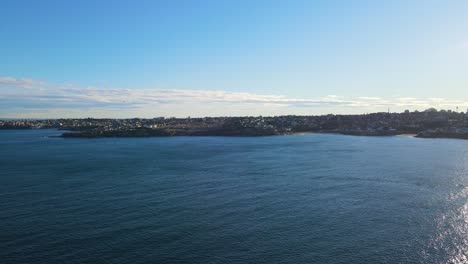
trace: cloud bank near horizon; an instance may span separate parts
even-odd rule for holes
[[[405,109],[413,109],[423,110],[430,107],[442,109],[453,109],[457,107],[461,110],[468,108],[468,101],[439,98],[419,98],[401,97],[385,98],[368,96],[346,97],[331,95],[315,99],[295,98],[282,95],[274,95],[216,90],[187,90],[165,89],[129,89],[86,87],[80,87],[67,84],[61,85],[25,78],[0,77],[0,112],[2,117],[84,117],[88,116],[101,117],[143,117],[166,116],[207,116],[264,115],[309,114],[338,113],[358,113],[382,111],[389,108],[395,111],[401,111]]]

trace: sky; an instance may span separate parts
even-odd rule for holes
[[[153,117],[285,115],[350,114],[386,111],[423,110],[430,107],[442,109],[466,111],[468,104],[468,0],[404,0],[382,1],[238,0],[170,0],[164,1],[82,0],[78,1],[60,0],[1,0],[0,8],[0,118],[110,117]]]

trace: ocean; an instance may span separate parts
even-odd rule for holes
[[[78,139],[50,137],[62,133],[56,130],[2,130],[0,134],[0,262],[5,263],[331,263],[468,263],[468,141],[449,139],[421,139],[409,137],[361,137],[325,134],[314,134],[262,137],[199,137]]]

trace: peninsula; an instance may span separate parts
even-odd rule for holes
[[[431,109],[420,112],[414,112],[406,111],[402,113],[377,113],[357,115],[339,115],[299,116],[293,115],[269,117],[238,117],[166,118],[162,117],[149,119],[134,118],[130,119],[105,119],[87,118],[83,119],[11,120],[0,121],[0,129],[37,129],[52,128],[64,130],[62,137],[73,138],[120,137],[156,137],[179,136],[263,136],[280,135],[309,132],[324,133],[335,133],[360,136],[390,136],[404,134],[414,134],[418,137],[425,138],[451,138],[468,139],[468,113]]]

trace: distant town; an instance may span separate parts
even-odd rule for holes
[[[468,139],[468,113],[431,109],[420,111],[397,113],[384,112],[358,115],[340,115],[300,116],[293,115],[269,117],[257,116],[237,117],[167,118],[161,117],[149,119],[136,118],[130,119],[99,119],[95,118],[73,119],[52,119],[40,120],[32,119],[10,120],[0,120],[0,129],[57,129],[64,130],[62,137],[88,138],[103,137],[146,137],[179,136],[266,136],[313,132],[318,133],[335,133],[360,136],[389,136],[405,134],[413,134],[417,137],[426,138],[451,138]]]

